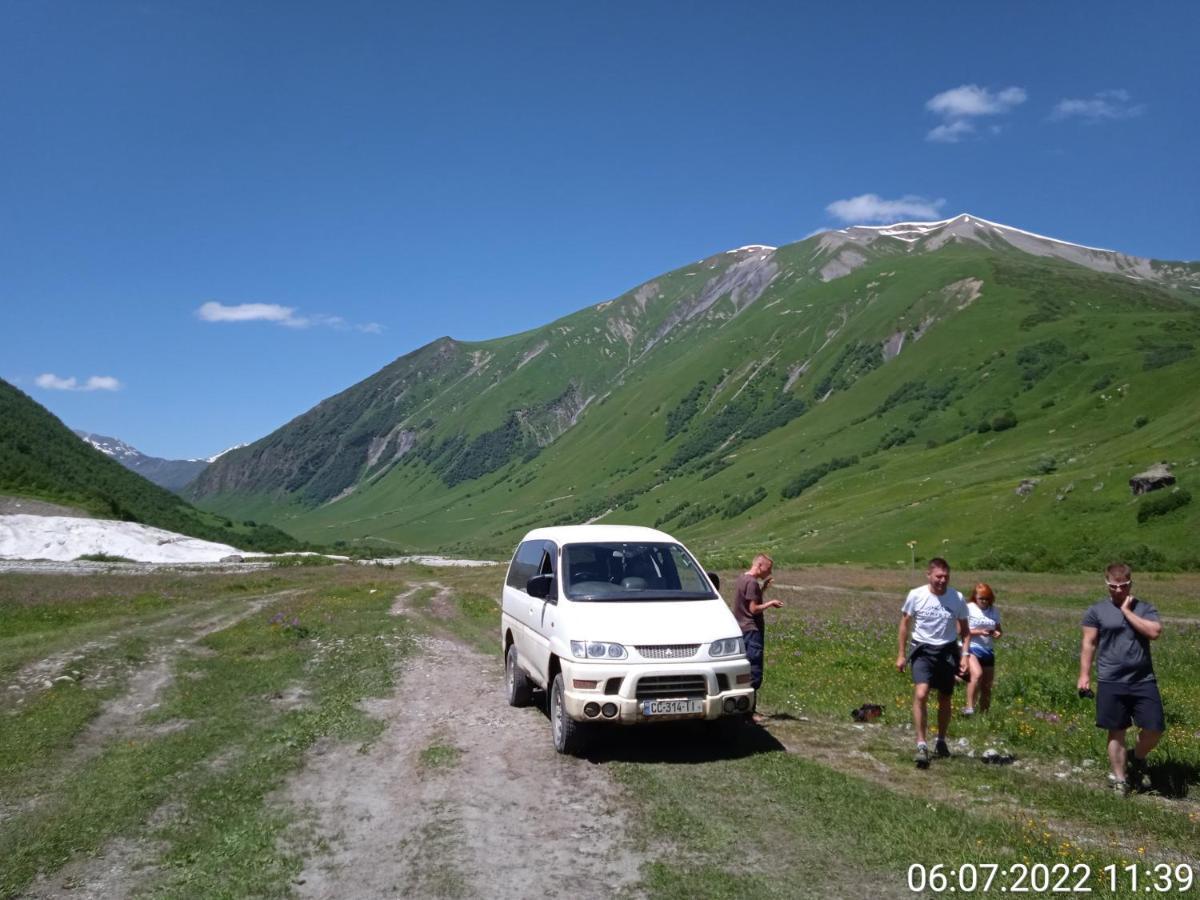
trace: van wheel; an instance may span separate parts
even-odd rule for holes
[[[505,662],[506,695],[509,705],[515,707],[523,707],[528,706],[532,698],[532,686],[527,674],[519,665],[516,646],[512,643],[507,652]]]
[[[568,716],[565,707],[563,675],[559,673],[555,677],[550,691],[549,708],[554,744],[555,748],[559,753],[577,755],[583,747],[583,727]]]

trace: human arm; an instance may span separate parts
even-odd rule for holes
[[[898,671],[903,673],[906,663],[906,650],[910,623],[912,616],[908,613],[902,613],[898,630],[898,653],[895,664]]]
[[[1090,673],[1098,642],[1099,628],[1085,625],[1082,630],[1082,636],[1080,654],[1080,668],[1077,683],[1078,690],[1083,691],[1090,689]]]
[[[1150,640],[1156,640],[1162,635],[1162,624],[1155,613],[1153,618],[1139,616],[1132,611],[1133,606],[1136,601],[1131,595],[1122,604],[1120,608],[1127,621],[1137,632]]]
[[[760,602],[752,600],[748,603],[751,614],[756,614],[763,610],[771,608],[781,608],[784,606],[783,602],[777,599],[765,600]]]
[[[960,659],[960,671],[965,673],[969,667],[970,649],[970,640],[972,635],[972,631],[969,626],[969,620],[965,618],[957,619],[958,632],[962,640],[962,645]]]
[[[971,628],[969,633],[973,636],[989,636],[993,638],[998,638],[1002,636],[1002,632],[999,621],[995,621],[992,628],[985,627]]]
[[[765,577],[761,586],[758,599],[750,598],[748,605],[751,614],[757,614],[765,609],[774,608],[782,608],[784,604],[781,600],[775,599],[767,600],[763,599],[763,593],[771,584],[773,579],[769,575]]]

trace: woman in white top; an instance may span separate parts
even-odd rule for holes
[[[971,638],[969,663],[970,677],[967,687],[967,704],[963,712],[967,717],[977,712],[986,712],[990,705],[995,669],[994,639],[1001,637],[1001,617],[994,605],[995,599],[993,590],[985,583],[978,583],[968,599],[968,615]]]

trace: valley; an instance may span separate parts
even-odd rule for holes
[[[1200,526],[1188,489],[1200,462],[1200,413],[1179,399],[1200,388],[1198,268],[1085,248],[967,216],[939,222],[827,232],[782,248],[749,246],[701,260],[546,326],[484,343],[444,338],[409,354],[260,440],[222,456],[185,490],[199,506],[226,516],[267,522],[316,545],[496,555],[534,524],[603,521],[664,526],[730,563],[761,547],[787,560],[895,564],[915,540],[923,558],[943,551],[968,564],[1040,570],[1086,567],[1119,555],[1151,569],[1200,567],[1188,536]],[[1179,476],[1177,506],[1156,515],[1130,492],[1129,477],[1162,460]]]

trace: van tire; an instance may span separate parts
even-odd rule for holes
[[[557,673],[551,687],[549,699],[549,709],[554,745],[557,752],[570,755],[578,755],[583,745],[583,726],[570,718],[565,709],[565,688],[562,673]]]
[[[519,665],[516,645],[511,643],[506,654],[505,667],[506,694],[509,705],[515,707],[524,707],[529,705],[532,699],[532,685],[527,674]]]

